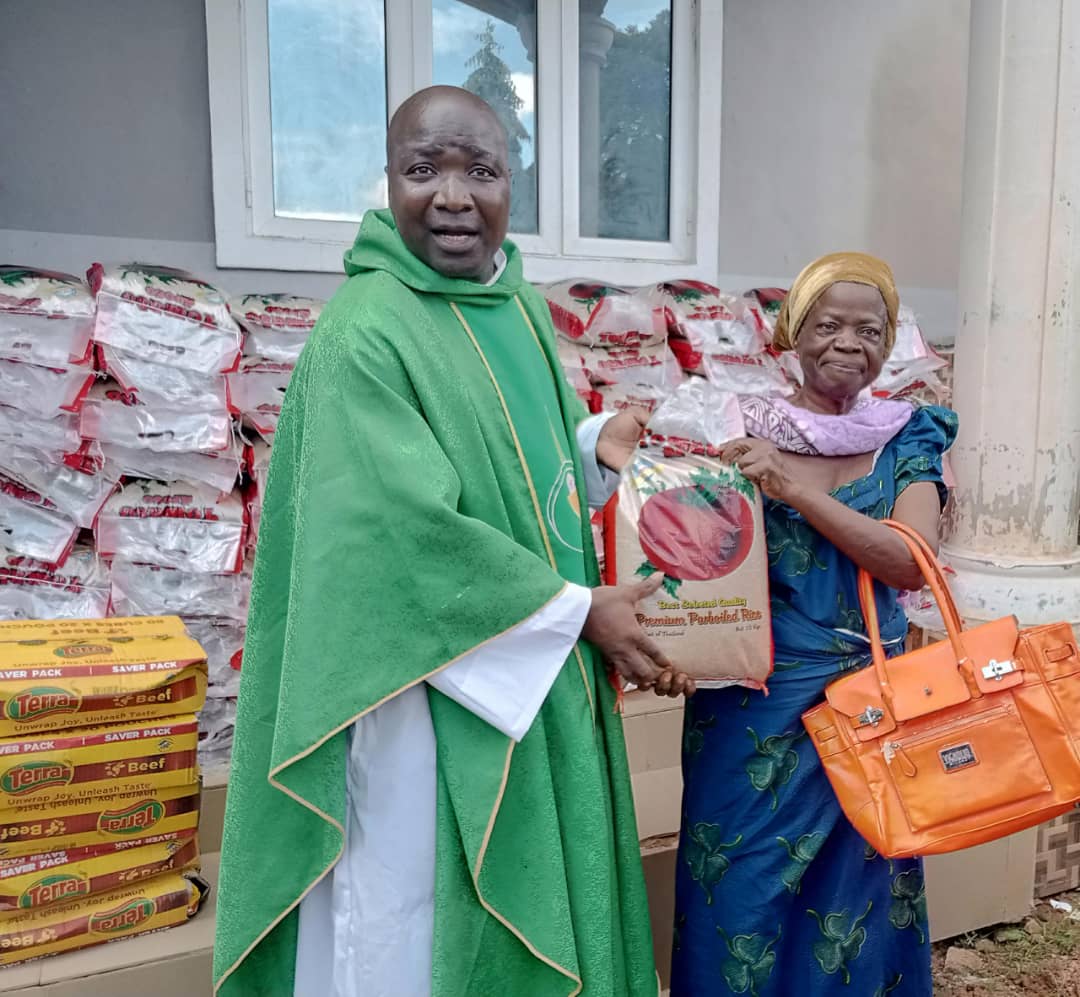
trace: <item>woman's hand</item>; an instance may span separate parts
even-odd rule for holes
[[[763,493],[772,499],[788,503],[793,490],[794,483],[790,477],[777,447],[769,441],[750,438],[742,438],[728,443],[721,450],[720,459],[737,467],[744,476],[760,488]]]

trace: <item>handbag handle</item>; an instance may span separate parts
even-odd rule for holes
[[[969,657],[962,640],[963,626],[949,587],[939,562],[927,543],[916,531],[904,524],[891,520],[883,520],[883,524],[894,530],[904,542],[929,586],[940,611],[959,668],[967,665],[970,672]],[[886,657],[880,634],[880,629],[873,589],[873,578],[865,569],[859,568],[858,595],[871,645],[872,662],[886,701],[892,701],[892,689],[886,664]]]

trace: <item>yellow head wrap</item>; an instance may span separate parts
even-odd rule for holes
[[[895,342],[899,299],[891,268],[883,261],[867,254],[846,252],[826,255],[806,266],[798,276],[782,303],[773,336],[773,347],[782,351],[794,349],[802,326],[808,314],[823,293],[832,285],[839,282],[852,282],[876,287],[880,292],[887,308],[887,325],[884,337],[884,353],[887,358]]]

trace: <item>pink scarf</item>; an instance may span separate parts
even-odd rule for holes
[[[849,413],[842,415],[826,415],[797,407],[779,395],[740,395],[740,405],[748,434],[774,443],[780,450],[793,453],[826,456],[845,456],[877,452],[905,426],[914,412],[912,405],[906,402],[867,397],[859,400]]]

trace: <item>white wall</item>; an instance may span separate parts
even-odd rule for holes
[[[895,0],[889,4],[842,0],[724,0],[723,115],[719,282],[729,288],[788,281],[810,258],[835,249],[863,249],[890,260],[907,301],[921,313],[928,333],[939,342],[952,340],[958,264],[960,185],[969,0]],[[79,272],[95,259],[140,258],[192,268],[234,292],[263,289],[329,295],[340,280],[333,275],[216,270],[214,259],[203,0],[100,0],[78,11],[65,0],[6,0],[0,48],[0,223],[0,259]],[[701,39],[706,63],[715,40]]]

